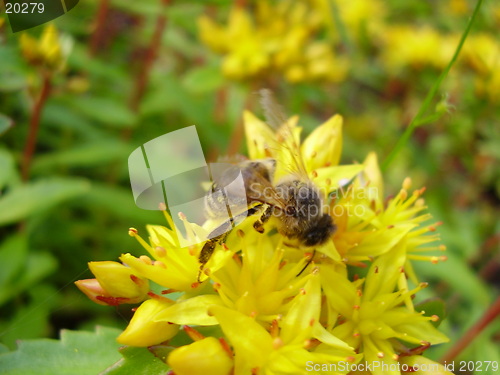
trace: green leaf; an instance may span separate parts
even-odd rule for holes
[[[124,347],[120,349],[120,351],[124,358],[104,372],[100,375],[165,375],[170,368],[161,360],[153,355],[147,348],[128,347]]]
[[[32,214],[49,208],[59,204],[64,201],[75,197],[87,191],[90,186],[89,182],[83,179],[59,179],[44,180],[19,186],[0,198],[0,225],[12,223],[25,218]]]
[[[12,155],[9,151],[0,148],[0,189],[4,188],[8,183],[14,175],[15,171],[14,165],[14,159]]]
[[[115,128],[126,128],[131,127],[136,124],[137,116],[127,107],[125,103],[113,98],[108,97],[84,96],[73,101],[72,104],[76,109],[91,119],[97,121]]]
[[[39,284],[31,287],[23,297],[26,303],[17,307],[8,318],[0,327],[1,337],[3,343],[12,348],[16,348],[18,340],[34,339],[46,336],[50,326],[49,320],[51,311],[53,311],[55,307],[62,297],[55,288],[47,284]]]
[[[192,69],[184,76],[183,84],[187,91],[196,94],[206,93],[211,91],[215,91],[224,84],[224,77],[222,76],[220,67],[216,66],[205,66],[197,68]]]
[[[92,143],[88,143],[83,145],[66,150],[40,156],[36,160],[33,165],[33,171],[46,170],[50,170],[56,167],[61,166],[79,167],[98,166],[117,160],[127,160],[129,155],[133,148],[125,143],[115,140],[105,140]]]
[[[27,242],[26,237],[18,234],[15,234],[4,241],[0,246],[0,259],[3,259],[0,263],[0,305],[2,300],[1,296],[7,283],[12,280],[14,276],[18,274],[25,262],[27,254]]]
[[[97,327],[95,332],[76,331],[62,330],[60,340],[46,339],[20,341],[18,350],[0,355],[0,366],[3,375],[81,375],[98,374],[120,359],[118,349],[120,345],[115,340],[121,330],[102,327]]]
[[[8,347],[5,345],[1,343],[0,344],[0,355],[9,351]]]
[[[146,223],[151,222],[155,222],[159,220],[163,222],[164,219],[160,211],[143,210],[136,206],[134,201],[132,192],[130,188],[124,188],[116,186],[112,187],[102,184],[92,184],[90,191],[84,196],[84,201],[91,205],[99,206],[101,210],[105,210],[117,216],[132,222],[137,223],[138,221]]]
[[[18,276],[12,279],[8,285],[0,290],[0,305],[9,299],[19,294],[54,272],[57,267],[57,260],[53,255],[47,252],[38,252],[36,253],[29,254],[20,273],[13,276]]]
[[[425,311],[424,316],[430,316],[435,315],[440,318],[436,322],[432,321],[430,322],[437,328],[441,323],[447,316],[445,302],[441,299],[437,297],[433,297],[415,305],[415,310],[419,312]]]
[[[2,114],[0,114],[0,136],[10,128],[12,127],[14,123],[12,119]]]

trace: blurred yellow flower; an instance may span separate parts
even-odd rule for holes
[[[316,1],[299,2],[286,0],[274,4],[267,1],[261,0],[256,2],[255,7],[249,11],[238,5],[234,6],[229,15],[227,26],[218,25],[207,16],[200,17],[198,21],[200,39],[215,52],[224,55],[222,70],[227,77],[240,80],[252,77],[268,77],[279,72],[290,82],[297,82],[317,80],[324,80],[332,82],[340,82],[345,78],[348,68],[347,59],[337,56],[333,43],[319,39],[320,30],[324,29],[327,22],[324,17],[322,6]]]
[[[22,33],[19,40],[21,51],[24,57],[31,65],[38,66],[48,69],[50,71],[56,71],[61,70],[64,66],[66,57],[59,32],[53,24],[50,23],[45,26],[39,40],[31,36],[26,32]]]
[[[384,34],[384,45],[381,57],[383,63],[387,65],[388,69],[401,69],[409,67],[417,69],[422,69],[426,67],[430,67],[443,69],[450,61],[459,39],[458,35],[442,35],[437,31],[429,27],[418,27],[407,25],[394,25],[387,28]]]

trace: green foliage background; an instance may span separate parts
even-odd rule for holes
[[[408,67],[395,73],[374,62],[371,43],[350,53],[349,77],[341,83],[312,82],[292,84],[277,76],[268,81],[258,78],[237,82],[225,78],[220,69],[221,59],[199,41],[196,18],[205,13],[225,22],[231,5],[229,1],[177,1],[163,8],[160,0],[112,0],[101,38],[94,40],[99,1],[87,0],[54,22],[59,30],[71,39],[72,45],[65,71],[55,75],[53,91],[43,110],[29,181],[21,181],[20,166],[33,104],[41,85],[41,76],[23,58],[19,48],[19,34],[11,34],[7,19],[0,31],[0,336],[3,351],[16,349],[16,340],[59,337],[59,329],[94,329],[96,324],[124,328],[131,314],[129,305],[115,309],[93,304],[77,290],[72,281],[92,276],[85,265],[90,260],[114,260],[123,252],[142,253],[139,245],[126,234],[129,227],[143,228],[148,223],[164,224],[160,212],[141,210],[134,205],[128,178],[127,159],[130,152],[145,142],[173,130],[196,124],[207,157],[211,159],[235,149],[245,152],[238,135],[244,107],[260,113],[255,90],[270,84],[289,113],[299,115],[307,133],[336,112],[345,118],[343,163],[363,160],[368,151],[375,151],[383,161],[395,144],[441,71],[431,67]],[[498,96],[490,98],[477,94],[478,73],[459,60],[439,91],[451,110],[416,131],[410,141],[385,172],[387,195],[397,193],[405,176],[411,176],[414,187],[427,186],[425,199],[434,218],[445,223],[439,227],[449,260],[436,266],[425,262],[417,265],[421,278],[433,286],[421,294],[440,297],[447,303],[448,317],[441,327],[454,343],[477,321],[498,295],[500,268],[500,169],[500,102]],[[387,1],[391,22],[431,26],[443,33],[462,33],[475,2],[467,1],[469,13],[448,15],[449,2],[393,1]],[[499,359],[500,324],[498,320],[485,329],[456,360],[490,361]],[[143,96],[134,103],[138,82],[159,15],[167,16],[168,24],[157,47]],[[481,32],[496,35],[500,22],[491,16],[495,2],[486,0],[470,35]],[[436,348],[431,356],[438,359],[451,345]],[[39,36],[43,26],[27,31]]]

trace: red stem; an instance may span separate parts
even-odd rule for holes
[[[137,77],[134,93],[130,101],[131,109],[137,111],[138,107],[143,96],[147,85],[152,66],[157,56],[157,52],[161,44],[161,39],[167,24],[167,18],[164,11],[171,1],[172,0],[162,0],[162,10],[157,19],[155,29],[148,48],[145,55],[141,69]]]
[[[146,51],[143,62],[135,82],[135,87],[130,102],[130,108],[136,113],[146,90],[150,75],[151,69],[157,56],[157,53],[161,44],[161,39],[167,24],[167,17],[164,11],[171,2],[173,0],[162,0],[162,10],[156,21],[156,26],[149,45]],[[125,129],[122,134],[122,138],[125,140],[129,139],[132,133],[132,129]]]
[[[448,362],[448,363],[459,355],[474,339],[477,336],[500,314],[500,296],[496,300],[483,315],[480,320],[476,322],[448,352],[440,359],[441,363]]]
[[[39,126],[41,114],[46,101],[49,96],[51,88],[51,82],[50,75],[44,72],[42,87],[40,94],[34,105],[29,125],[29,134],[24,148],[22,168],[22,178],[25,182],[29,177],[31,163],[35,148]]]
[[[101,44],[102,39],[104,34],[109,11],[109,0],[101,0],[97,14],[96,27],[91,39],[90,44],[90,51],[91,55],[95,55]]]

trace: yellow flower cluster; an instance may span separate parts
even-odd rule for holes
[[[308,176],[329,199],[329,211],[338,229],[325,244],[317,247],[315,255],[286,244],[282,235],[274,230],[272,222],[265,224],[265,233],[259,233],[252,227],[257,217],[249,216],[230,233],[224,243],[218,246],[204,269],[204,282],[198,282],[198,257],[203,243],[180,249],[171,217],[164,212],[169,227],[148,226],[149,241],[145,241],[134,228],[128,231],[150,253],[137,258],[128,253],[119,257],[123,264],[112,262],[92,262],[90,267],[96,278],[77,282],[78,287],[96,302],[109,304],[142,302],[126,329],[118,338],[119,343],[134,346],[150,346],[167,343],[182,329],[192,340],[172,349],[166,361],[176,375],[242,375],[315,374],[327,371],[332,374],[384,374],[399,375],[410,371],[416,374],[449,373],[444,368],[420,355],[428,346],[449,341],[433,325],[440,317],[417,310],[412,297],[428,284],[418,281],[411,267],[412,260],[426,260],[434,263],[441,258],[421,255],[423,251],[442,249],[428,244],[438,240],[434,225],[423,225],[429,218],[422,199],[423,188],[409,193],[411,182],[406,179],[400,192],[393,199],[385,200],[382,177],[374,154],[370,154],[362,164],[339,165],[342,148],[342,119],[338,114],[316,129],[299,147]],[[272,156],[277,162],[276,178],[286,174],[288,153],[275,146],[284,139],[248,111],[244,116],[250,159]],[[188,236],[198,240],[207,229],[199,227],[183,218]],[[288,120],[292,131],[288,137],[301,138],[296,117]],[[161,294],[149,291],[148,279],[164,288]],[[212,327],[214,337],[201,335],[197,327]],[[166,297],[172,293],[181,294],[177,299]]]
[[[319,34],[326,31],[326,26],[322,8],[316,5],[324,1],[310,0],[301,2],[286,0],[274,3],[262,0],[257,0],[255,4],[255,10],[251,12],[237,5],[231,10],[227,26],[218,25],[207,16],[202,16],[199,20],[200,37],[204,43],[217,52],[225,55],[222,67],[223,72],[228,78],[241,79],[253,77],[268,77],[279,72],[290,82],[321,80],[336,82],[342,81],[346,75],[348,66],[345,59],[337,55],[331,42],[319,38]]]
[[[229,14],[227,25],[219,24],[205,14],[198,20],[200,39],[215,52],[223,55],[222,72],[229,78],[237,80],[255,78],[269,81],[275,75],[282,75],[288,82],[343,82],[350,73],[351,61],[362,56],[380,65],[386,72],[400,73],[409,68],[414,71],[429,68],[443,70],[451,59],[460,39],[460,33],[444,33],[432,27],[393,23],[387,20],[387,4],[377,0],[360,0],[342,1],[334,0],[280,1],[256,0],[253,7],[234,6]],[[478,74],[474,78],[478,94],[496,102],[500,88],[500,44],[493,34],[470,35],[465,45],[460,68],[466,73],[464,62]],[[446,7],[454,14],[462,16],[472,11],[464,0],[450,0]],[[491,4],[492,22],[500,23],[500,7]]]

